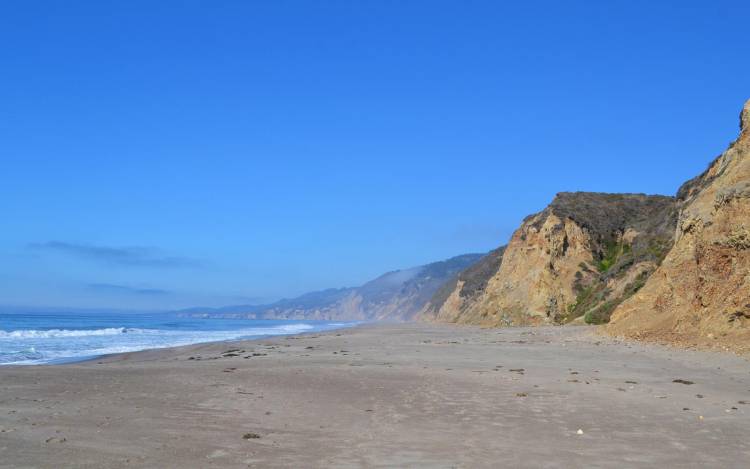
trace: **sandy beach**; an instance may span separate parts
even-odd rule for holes
[[[729,354],[669,349],[657,346],[621,342],[600,336],[588,327],[486,329],[440,325],[368,325],[325,333],[230,343],[218,343],[113,356],[84,363],[53,366],[0,367],[0,467],[296,467],[747,467],[750,455],[750,362]]]

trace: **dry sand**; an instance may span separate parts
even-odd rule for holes
[[[440,325],[377,325],[326,333],[241,342],[203,345],[122,355],[85,363],[53,366],[0,367],[0,467],[152,467],[156,468],[219,467],[681,467],[747,467],[750,463],[750,362],[728,354],[677,350],[600,338],[584,327],[488,330]]]

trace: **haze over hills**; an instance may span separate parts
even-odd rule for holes
[[[407,269],[388,272],[358,287],[331,289],[307,293],[295,298],[285,299],[266,305],[238,305],[219,308],[195,308],[179,311],[184,314],[213,317],[228,317],[262,319],[360,320],[411,321],[437,290],[456,275],[482,258],[482,254],[465,254],[445,260]]]

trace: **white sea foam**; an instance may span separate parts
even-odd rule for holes
[[[338,323],[325,325],[302,323],[260,325],[235,329],[223,330],[147,329],[143,328],[112,327],[97,329],[26,329],[6,331],[0,330],[0,365],[52,363],[110,354],[179,346],[208,342],[236,340],[266,336],[285,335],[342,327],[352,324]]]
[[[45,338],[68,337],[103,336],[109,336],[121,334],[128,332],[145,332],[145,330],[133,329],[128,329],[121,327],[119,328],[109,328],[89,330],[70,330],[60,329],[38,330],[27,330],[5,331],[0,330],[0,339],[40,339]]]
[[[157,330],[117,327],[119,328],[109,328],[86,330],[69,330],[63,329],[0,331],[0,339],[42,339],[49,338],[107,336],[111,336],[129,333],[134,335],[138,334],[145,335],[179,335],[187,332],[176,330]],[[231,336],[271,335],[288,334],[307,331],[315,327],[309,324],[300,323],[300,324],[279,325],[266,328],[262,327],[227,331],[209,331],[208,335]],[[188,331],[194,333],[198,331]]]

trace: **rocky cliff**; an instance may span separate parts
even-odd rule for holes
[[[740,136],[723,154],[713,161],[704,173],[683,185],[678,194],[679,219],[674,237],[674,245],[660,266],[639,292],[614,310],[611,323],[605,328],[609,333],[637,338],[671,341],[687,344],[717,344],[745,352],[750,351],[750,101],[747,101],[740,116]]]
[[[636,291],[656,268],[669,248],[676,223],[675,198],[637,194],[560,193],[543,212],[528,217],[514,234],[506,248],[485,259],[485,267],[480,263],[459,275],[456,280],[445,287],[451,291],[440,290],[422,313],[421,318],[442,321],[498,326],[562,323],[585,317],[590,322],[605,322],[614,307]],[[474,277],[479,277],[482,281],[470,283]],[[476,269],[482,270],[480,275],[473,274]]]
[[[186,313],[193,316],[268,319],[356,320],[378,320],[401,321],[411,320],[425,305],[440,287],[481,258],[481,254],[467,254],[446,260],[408,269],[389,272],[359,287],[323,290],[265,305],[232,306],[218,309],[193,309]]]
[[[451,321],[455,318],[466,313],[477,301],[485,291],[488,281],[496,274],[500,267],[505,249],[505,245],[487,254],[474,264],[454,277],[440,288],[427,303],[418,317],[423,320]]]

